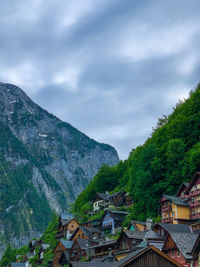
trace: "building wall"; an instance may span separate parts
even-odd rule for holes
[[[72,241],[75,241],[77,239],[88,239],[88,238],[83,232],[81,229],[79,229],[72,239]]]
[[[55,267],[59,266],[59,260],[63,252],[67,250],[63,245],[60,241],[54,250],[54,256],[53,263],[53,267]]]
[[[177,221],[175,220],[174,219],[189,219],[190,215],[190,208],[188,207],[182,206],[178,206],[173,203],[172,204],[172,213],[174,214],[174,218],[172,215],[173,219],[173,223],[176,224],[177,224]]]
[[[75,231],[79,226],[78,222],[74,219],[68,224],[67,230],[68,229],[71,233]]]

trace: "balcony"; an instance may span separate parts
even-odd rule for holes
[[[172,206],[170,205],[163,205],[162,208],[162,212],[168,212],[172,211]]]
[[[196,207],[200,206],[200,201],[198,200],[199,201],[190,202],[190,207]]]
[[[190,197],[200,195],[200,189],[198,189],[192,192],[190,192]]]

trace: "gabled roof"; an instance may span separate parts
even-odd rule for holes
[[[92,246],[93,246],[95,241],[94,240],[82,239],[77,239],[77,241],[81,249],[87,249]]]
[[[118,266],[117,263],[118,262],[96,262],[93,261],[89,262],[71,262],[70,266],[75,267],[95,267],[93,266],[98,267],[114,267]]]
[[[176,194],[177,197],[179,197],[182,191],[183,192],[189,185],[189,183],[187,183],[183,182],[180,186]]]
[[[186,193],[190,193],[189,192],[195,183],[196,181],[200,176],[200,172],[196,172],[193,177],[187,188]]]
[[[117,240],[113,240],[111,241],[104,242],[101,244],[93,245],[90,247],[91,249],[94,248],[105,247],[113,245],[117,243]]]
[[[62,239],[60,241],[66,249],[71,249],[74,242],[74,241]]]
[[[87,227],[79,226],[74,232],[71,237],[70,239],[72,240],[73,238],[80,229],[89,239],[92,239],[93,238],[93,234],[101,234],[101,233],[100,229],[95,227],[96,228],[92,227]]]
[[[142,240],[144,238],[145,234],[145,232],[143,231],[136,231],[126,230],[124,233],[129,237],[127,238],[133,239],[137,239]]]
[[[189,254],[191,253],[196,240],[197,240],[198,236],[197,234],[187,233],[170,233],[170,235],[176,245],[186,260],[187,259],[192,259],[192,256]]]
[[[200,249],[200,235],[199,233],[198,237],[195,242],[191,251],[191,255],[194,256],[195,254],[199,255]]]
[[[157,227],[155,226],[159,226],[165,230],[169,233],[191,233],[192,231],[190,226],[185,224],[178,224],[162,223],[158,223],[152,227],[155,228]]]
[[[119,267],[128,266],[127,264],[134,262],[137,258],[143,255],[149,251],[153,251],[158,254],[162,257],[166,259],[168,261],[174,264],[176,266],[180,267],[184,266],[174,260],[164,253],[162,252],[158,249],[153,246],[150,246],[143,248],[131,253],[126,257],[119,261],[117,265],[115,265]]]
[[[182,199],[175,196],[165,195],[162,196],[164,197],[168,200],[172,201],[172,203],[174,203],[176,205],[181,206],[185,206],[189,207],[189,203],[187,201],[183,201]]]
[[[155,232],[151,230],[147,230],[149,231],[146,231],[144,238],[148,240],[153,240],[151,239],[158,240],[165,240],[165,237],[160,235]]]

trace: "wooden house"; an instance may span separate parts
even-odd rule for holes
[[[101,233],[100,229],[96,228],[89,227],[85,227],[79,226],[76,230],[71,237],[71,240],[74,241],[77,239],[86,239],[99,240],[97,239],[101,238],[102,233]]]
[[[193,177],[191,181],[186,190],[186,194],[188,195],[190,207],[190,219],[194,220],[195,219],[200,219],[200,172],[196,172]]]
[[[58,243],[56,247],[54,248],[54,252],[53,267],[61,266],[60,265],[61,263],[68,260],[69,263],[69,253],[71,249],[74,242],[69,240],[61,239]]]
[[[132,219],[128,226],[127,230],[136,231],[145,231],[146,229],[146,222],[137,221],[133,220]]]
[[[198,260],[195,259],[191,254],[194,245],[196,241],[198,236],[197,234],[189,233],[182,233],[172,232],[168,234],[162,250],[164,252],[170,257],[180,263],[185,267],[198,267]]]
[[[175,196],[163,195],[160,202],[161,202],[161,209],[162,223],[170,223],[177,224],[179,220],[184,221],[188,221],[190,218],[190,207],[188,201]]]
[[[118,240],[110,240],[112,241],[101,242],[92,246],[90,246],[89,251],[89,256],[92,258],[102,257],[109,254],[110,250],[111,251],[113,252],[118,251]]]
[[[89,256],[89,247],[90,247],[98,243],[98,242],[94,240],[82,239],[75,239],[75,241],[73,243],[70,253],[70,261],[77,261],[81,259],[81,258],[85,258]]]
[[[75,230],[79,227],[79,224],[75,217],[71,214],[61,214],[59,218],[59,224],[58,224],[56,237],[57,239],[64,238],[70,239],[71,236]]]
[[[140,243],[141,243],[144,238],[145,234],[145,232],[143,231],[136,231],[126,230],[128,231],[123,231],[120,235],[118,239],[118,246],[120,251],[129,250],[136,250],[136,246]]]
[[[109,232],[113,234],[122,230],[122,225],[125,218],[128,214],[128,213],[124,211],[112,210],[106,210],[102,218],[102,230],[104,233]]]
[[[116,266],[121,267],[162,267],[183,267],[183,265],[177,262],[173,259],[172,259],[164,253],[162,252],[158,249],[152,246],[151,246],[144,248],[131,253],[126,257],[124,259],[120,260]]]
[[[111,206],[115,207],[119,207],[125,205],[130,205],[131,201],[131,199],[130,199],[125,191],[120,191],[122,192],[118,192],[111,194],[110,195],[107,191],[104,195],[104,193],[97,193],[95,198],[92,203],[93,203],[93,211],[98,211],[101,209],[108,208]]]

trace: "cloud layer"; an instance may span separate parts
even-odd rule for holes
[[[1,0],[0,5],[0,81],[13,83],[19,86],[40,105],[98,141],[111,144],[117,149],[121,158],[126,158],[131,149],[143,143],[146,138],[150,135],[152,127],[156,124],[157,118],[172,111],[173,107],[179,98],[187,97],[188,93],[200,80],[200,21],[199,17],[200,9],[199,0],[171,0],[165,1],[153,0],[71,0],[45,1],[39,0],[31,1],[23,0],[13,1]]]

